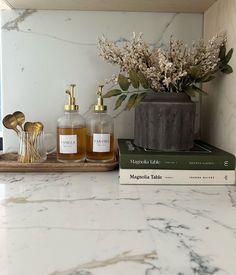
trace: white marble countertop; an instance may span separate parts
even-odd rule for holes
[[[236,275],[236,186],[118,186],[118,171],[102,173],[58,173],[24,174],[0,173],[0,275],[7,275],[160,275],[206,275],[210,274],[219,275]]]

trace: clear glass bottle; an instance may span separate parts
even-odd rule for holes
[[[86,132],[85,121],[83,117],[79,113],[79,107],[75,101],[74,90],[76,85],[72,84],[70,86],[70,90],[66,90],[66,92],[69,96],[69,101],[67,105],[65,105],[65,110],[64,115],[59,118],[57,122],[57,160],[61,162],[79,162],[85,160],[86,150]]]
[[[103,87],[102,85],[98,87],[97,95],[98,95],[97,103],[94,107],[93,113],[88,116],[86,120],[87,133],[86,158],[88,161],[95,162],[108,162],[113,160],[115,155],[114,142],[114,126],[112,117],[107,114],[107,106],[103,105],[102,89]]]

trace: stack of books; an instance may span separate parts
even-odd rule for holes
[[[119,173],[119,178],[120,184],[172,184],[200,184],[230,185],[235,184],[235,157],[234,155],[201,141],[195,141],[194,148],[188,151],[174,152],[164,152],[148,150],[135,146],[132,139],[118,139],[119,155],[119,162],[120,166]]]

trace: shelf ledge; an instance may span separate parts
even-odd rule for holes
[[[70,10],[93,11],[108,11],[149,12],[172,12],[195,13],[201,13],[207,10],[216,0],[89,0],[91,1],[85,0],[55,0],[51,1],[45,0],[0,0],[0,3],[2,3],[2,9],[8,8],[19,9],[26,9],[49,10]]]

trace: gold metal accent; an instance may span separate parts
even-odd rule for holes
[[[3,119],[3,124],[5,127],[5,128],[14,130],[19,136],[20,131],[18,130],[20,129],[17,129],[18,124],[17,120],[15,116],[11,114],[6,115]]]
[[[20,146],[20,150],[18,154],[18,161],[22,163],[27,163],[40,162],[42,159],[40,148],[38,146],[36,141],[42,132],[44,127],[42,123],[40,122],[25,122],[24,126],[24,130],[21,134],[20,137],[21,141],[19,142],[23,143],[23,147]]]
[[[70,90],[66,90],[66,94],[70,95],[69,96],[69,100],[67,105],[65,105],[64,109],[67,111],[74,111],[79,109],[79,105],[76,104],[74,92],[76,86],[75,84],[71,84],[70,86]]]
[[[30,133],[31,133],[36,137],[43,131],[44,125],[40,122],[25,122],[24,127],[24,131]]]
[[[100,85],[99,84],[98,89],[96,93],[98,96],[97,100],[97,104],[94,107],[94,111],[98,112],[102,112],[107,110],[107,106],[103,104],[103,97],[102,92],[104,85]]]
[[[20,126],[20,127],[23,132],[23,125],[25,121],[25,117],[24,113],[20,111],[17,111],[13,113],[13,116],[16,118],[18,126]]]
[[[6,115],[3,119],[3,124],[7,129],[11,129],[15,131],[20,138],[20,150],[18,153],[18,161],[24,163],[29,163],[41,161],[41,154],[37,146],[36,139],[42,132],[44,127],[42,123],[40,122],[25,122],[25,114],[19,111],[17,111],[12,114],[10,114]],[[22,150],[21,152],[22,148],[24,148],[23,151]],[[18,129],[20,126],[20,130]]]

